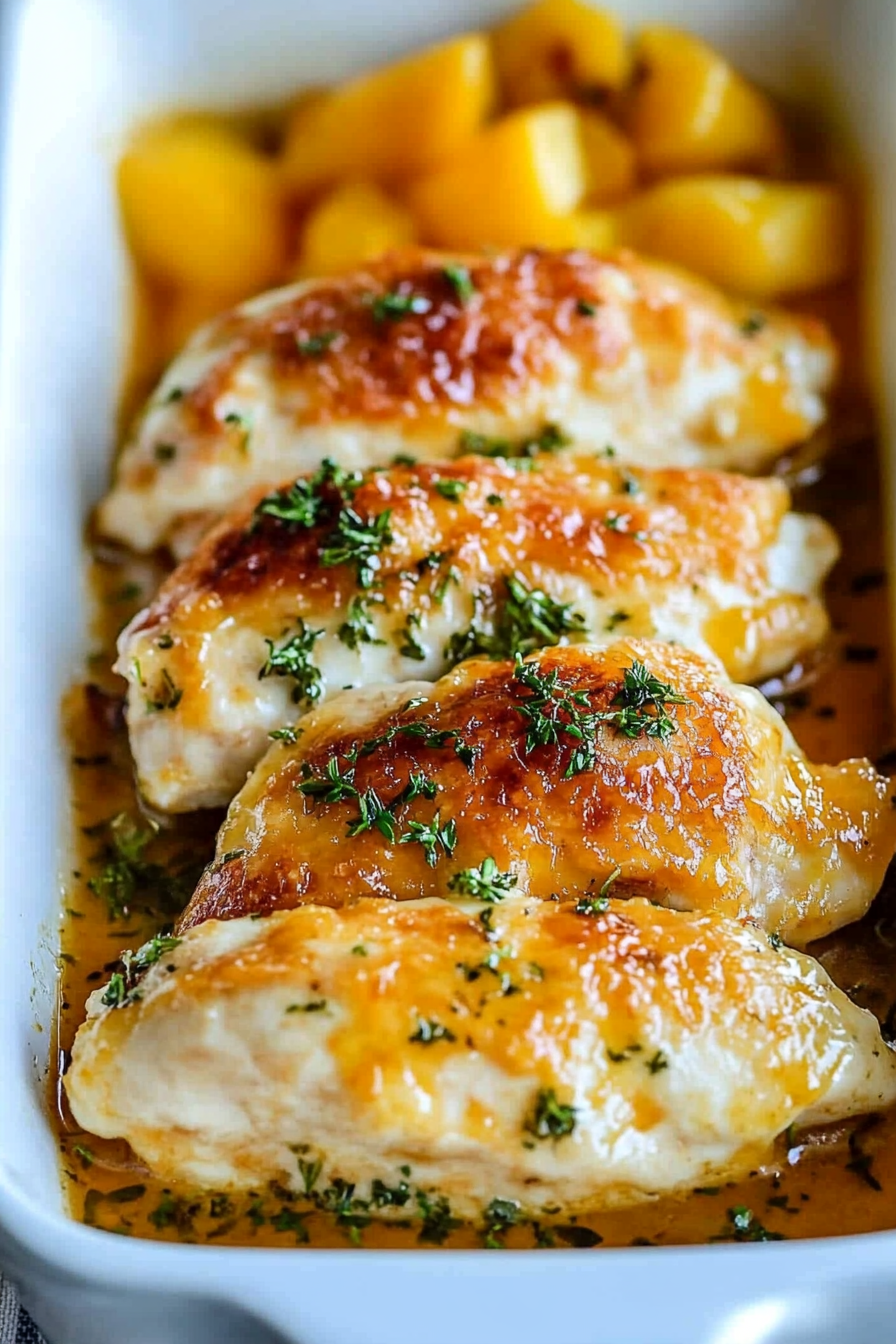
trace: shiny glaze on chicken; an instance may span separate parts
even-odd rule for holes
[[[861,916],[879,887],[896,842],[896,820],[888,783],[865,761],[813,767],[799,750],[783,721],[757,691],[730,683],[718,666],[680,648],[649,641],[622,640],[602,650],[580,645],[542,651],[519,665],[470,660],[433,685],[421,682],[346,692],[303,720],[296,743],[275,743],[233,802],[217,840],[216,859],[204,874],[179,926],[314,903],[341,907],[363,896],[409,899],[475,889],[484,860],[493,861],[506,886],[533,897],[568,901],[612,890],[614,895],[643,895],[682,909],[713,910],[751,918],[799,946]]]
[[[752,681],[780,671],[821,642],[828,626],[819,586],[837,553],[837,539],[821,518],[788,513],[789,494],[782,482],[700,471],[630,469],[589,453],[510,461],[471,456],[450,464],[395,467],[368,473],[362,483],[328,468],[261,498],[258,493],[214,528],[120,636],[117,669],[129,681],[127,720],[141,790],[153,807],[174,812],[228,803],[269,744],[269,734],[339,688],[422,678],[435,680],[469,652],[488,651],[498,656],[557,642],[610,643],[621,634],[668,639],[719,656],[733,678]],[[366,588],[359,583],[357,557],[334,564],[334,530],[352,515],[377,545]],[[286,651],[271,665],[274,648]]]
[[[98,511],[101,531],[142,551],[167,543],[183,555],[211,517],[233,506],[247,490],[314,469],[327,455],[349,469],[389,463],[397,453],[433,460],[459,452],[465,431],[519,445],[538,437],[546,423],[557,423],[576,443],[598,450],[611,445],[621,461],[651,465],[760,470],[822,423],[835,364],[833,344],[821,322],[770,311],[757,323],[754,305],[729,299],[706,283],[625,252],[603,257],[583,251],[560,253],[531,251],[467,259],[473,292],[463,301],[444,270],[451,258],[410,250],[341,278],[308,282],[252,300],[201,329],[167,371],[121,454],[112,489]]]
[[[773,1141],[784,1129],[862,1114],[896,1099],[896,1057],[883,1045],[875,1019],[851,1003],[811,958],[771,944],[762,931],[714,914],[695,915],[657,908],[645,900],[609,901],[596,911],[513,898],[491,905],[364,900],[339,911],[316,906],[193,928],[110,1006],[109,990],[93,994],[65,1083],[75,1115],[88,1130],[105,1137],[122,1136],[162,1179],[217,1189],[257,1189],[270,1179],[305,1193],[337,1177],[367,1196],[383,1186],[445,1199],[456,1214],[474,1218],[494,1199],[512,1200],[526,1213],[608,1209],[741,1176],[771,1158]],[[398,1196],[379,1200],[377,1217],[407,1216]]]

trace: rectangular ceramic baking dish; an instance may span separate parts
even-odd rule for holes
[[[3,6],[2,268],[0,272],[0,621],[0,801],[0,1260],[52,1344],[491,1344],[496,1337],[522,1344],[880,1344],[896,1338],[896,1232],[789,1244],[549,1253],[310,1251],[218,1249],[130,1242],[67,1221],[43,1092],[51,1046],[60,877],[65,861],[67,779],[57,706],[87,651],[81,527],[107,472],[127,315],[124,255],[116,225],[111,170],[122,135],[136,119],[161,107],[270,101],[302,84],[323,82],[447,33],[489,21],[512,4],[499,0],[250,0],[27,0]],[[867,324],[890,496],[896,383],[896,123],[896,7],[891,0],[631,0],[613,0],[629,17],[673,20],[717,42],[743,69],[833,128],[857,163],[866,191]]]

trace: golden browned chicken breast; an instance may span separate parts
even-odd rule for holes
[[[806,761],[782,720],[757,691],[730,683],[720,668],[680,648],[649,641],[623,640],[604,649],[578,645],[543,651],[518,664],[470,660],[433,685],[422,681],[354,691],[335,696],[268,753],[232,804],[217,840],[217,851],[182,919],[181,929],[209,919],[268,913],[308,903],[341,906],[366,895],[403,899],[514,890],[537,899],[602,900],[604,895],[642,895],[676,907],[747,916],[799,946],[863,914],[878,888],[896,842],[889,784],[865,761],[818,767]]]
[[[128,724],[141,790],[154,807],[174,811],[228,803],[269,743],[268,734],[339,688],[415,678],[435,679],[470,653],[503,657],[566,641],[611,642],[621,633],[672,640],[719,656],[735,678],[769,676],[818,643],[828,628],[819,585],[838,552],[834,535],[821,519],[787,513],[788,494],[781,482],[695,471],[630,470],[589,454],[526,461],[524,472],[509,461],[470,456],[448,465],[391,468],[356,479],[330,466],[242,507],[212,531],[120,637],[117,670],[129,680]]]
[[[877,1109],[896,1100],[896,1058],[882,1042],[876,1021],[835,988],[816,961],[771,942],[755,928],[717,915],[673,912],[636,899],[583,908],[510,898],[496,904],[362,900],[340,911],[313,905],[268,916],[202,924],[183,937],[149,943],[92,1000],[65,1082],[75,1117],[87,1130],[105,1137],[123,1137],[162,1179],[218,1189],[251,1189],[275,1178],[312,1203],[338,1184],[372,1216],[421,1217],[437,1206],[444,1217],[486,1215],[501,1200],[507,1215],[591,1212],[740,1177],[772,1157],[773,1141],[787,1126],[817,1124]]]
[[[553,254],[529,251],[465,262],[411,250],[345,277],[309,282],[255,299],[202,329],[168,370],[121,455],[112,491],[98,510],[102,531],[141,551],[166,543],[184,555],[209,517],[225,511],[256,485],[270,486],[316,467],[327,456],[349,469],[389,463],[399,453],[432,461],[476,445],[515,454],[539,445],[549,424],[583,446],[613,449],[620,460],[646,465],[758,470],[820,425],[836,359],[826,329],[814,319],[757,312],[693,278],[625,253],[603,258],[583,251]]]

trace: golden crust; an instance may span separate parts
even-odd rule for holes
[[[308,902],[339,907],[369,894],[398,900],[451,893],[451,876],[493,857],[499,871],[514,873],[520,889],[539,898],[567,900],[596,891],[615,873],[614,894],[642,895],[683,908],[751,916],[799,945],[864,912],[878,887],[896,842],[896,818],[889,804],[887,784],[865,763],[813,768],[804,759],[780,719],[758,694],[729,684],[716,668],[684,650],[652,642],[622,641],[602,651],[583,646],[545,650],[528,661],[543,679],[557,673],[556,695],[581,694],[589,713],[612,714],[628,672],[637,661],[686,700],[667,707],[674,725],[666,738],[623,735],[611,720],[590,731],[595,751],[587,769],[574,773],[579,740],[562,730],[546,745],[530,744],[532,690],[522,685],[511,664],[470,661],[431,687],[413,683],[414,705],[401,709],[408,692],[393,688],[390,713],[376,696],[365,720],[363,692],[347,692],[307,719],[298,745],[273,747],[233,803],[219,836],[216,860],[205,873],[180,923],[183,929],[206,920],[286,909]],[[373,825],[357,827],[365,797],[385,806],[409,788],[414,772],[424,777],[432,793],[393,807],[394,837]],[[330,801],[301,788],[324,777],[331,764],[352,786]],[[431,855],[414,837],[415,825],[454,826],[454,844],[437,843]]]
[[[702,282],[623,252],[604,258],[588,252],[524,252],[466,259],[475,293],[464,303],[444,273],[449,258],[409,249],[344,277],[306,283],[259,299],[219,318],[197,336],[167,374],[119,461],[116,484],[99,511],[100,527],[140,548],[173,540],[190,516],[219,513],[255,484],[272,484],[292,471],[311,470],[328,453],[348,467],[387,463],[401,450],[429,459],[454,455],[463,428],[508,438],[530,437],[547,420],[558,419],[592,449],[613,443],[621,458],[649,464],[755,469],[810,433],[824,417],[822,397],[831,380],[835,359],[830,336],[816,320],[770,312],[758,328],[746,303],[732,301]],[[389,315],[378,305],[397,294],[400,306]]]
[[[263,352],[271,357],[277,382],[304,390],[309,416],[317,423],[356,418],[366,421],[404,417],[424,421],[471,407],[503,411],[535,381],[557,381],[569,355],[581,361],[591,377],[614,372],[628,359],[632,345],[666,347],[672,356],[655,370],[660,383],[677,381],[683,359],[698,347],[703,355],[750,361],[772,336],[744,334],[741,309],[708,284],[641,261],[628,251],[607,259],[588,252],[525,251],[494,259],[467,258],[476,300],[465,304],[445,275],[445,258],[408,250],[390,255],[360,272],[314,283],[280,305],[255,317],[237,310],[218,321],[214,334],[235,352],[185,393],[184,404],[200,429],[216,429],[215,405],[243,351]],[[400,321],[375,318],[374,300],[384,293],[397,293],[417,298],[420,311],[403,312]],[[340,333],[322,360],[302,354],[303,343],[334,331]],[[824,328],[815,318],[798,318],[795,325],[810,341],[824,341]],[[633,290],[628,322],[620,320],[620,272]]]
[[[828,631],[819,585],[836,552],[836,538],[820,519],[787,514],[788,493],[782,483],[699,471],[630,469],[583,452],[512,462],[473,456],[446,463],[370,471],[350,502],[363,523],[386,522],[391,539],[376,555],[375,587],[364,593],[353,562],[330,565],[333,528],[345,500],[332,483],[319,485],[313,501],[319,520],[309,528],[254,510],[259,491],[211,532],[121,636],[118,669],[129,681],[128,720],[141,789],[154,807],[176,811],[228,802],[266,748],[269,732],[302,711],[290,697],[295,683],[283,678],[258,681],[271,642],[295,636],[300,620],[315,635],[310,657],[320,698],[341,687],[439,677],[477,642],[465,641],[466,632],[503,630],[520,594],[540,593],[559,621],[556,631],[537,625],[526,647],[560,641],[608,643],[620,633],[670,639],[720,657],[732,676],[749,681],[777,673],[818,644]],[[363,611],[364,640],[346,623]]]
[[[824,619],[816,600],[777,591],[769,574],[769,551],[776,541],[790,497],[782,482],[693,470],[630,470],[587,454],[539,458],[531,470],[520,470],[505,460],[470,456],[451,463],[401,466],[369,474],[352,498],[352,508],[366,520],[388,511],[393,542],[380,553],[377,580],[388,608],[425,610],[433,605],[432,591],[416,592],[430,556],[439,557],[438,580],[454,565],[461,585],[475,587],[517,573],[543,580],[552,573],[581,580],[602,595],[623,601],[676,588],[701,592],[708,583],[730,585],[761,621],[778,601],[787,605],[790,618],[807,633],[824,631]],[[292,528],[269,515],[253,516],[261,490],[213,529],[190,558],[169,577],[153,602],[130,627],[130,634],[183,629],[197,635],[216,629],[222,613],[274,630],[297,615],[313,621],[324,609],[345,608],[358,589],[351,566],[324,567],[320,558],[341,500],[333,487],[322,488],[330,504],[326,519],[312,528]],[[743,666],[756,641],[747,637],[741,649],[715,649],[720,657],[733,660],[732,674],[748,677],[758,669]],[[458,482],[456,495],[446,497],[447,483]]]
[[[761,931],[732,921],[665,910],[641,901],[611,901],[600,914],[576,914],[571,906],[509,899],[494,908],[488,930],[476,910],[436,901],[400,904],[367,899],[340,911],[310,906],[269,917],[195,928],[142,982],[136,1001],[104,1012],[95,995],[65,1083],[80,1123],[104,1135],[124,1135],[162,1178],[247,1187],[268,1178],[297,1183],[295,1144],[319,1157],[325,1173],[363,1184],[410,1162],[416,1183],[435,1183],[461,1214],[476,1213],[495,1196],[517,1198],[526,1208],[552,1202],[572,1211],[638,1202],[654,1193],[735,1177],[769,1158],[774,1137],[795,1120],[854,1114],[892,1096],[896,1069],[871,1016],[853,1007],[809,958],[771,946]],[[533,1112],[543,1094],[574,1105],[567,1131],[532,1135]]]

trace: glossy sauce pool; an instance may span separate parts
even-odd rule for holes
[[[164,824],[152,837],[153,822],[140,812],[120,710],[123,683],[110,671],[116,633],[148,599],[162,572],[158,565],[99,545],[92,550],[91,579],[97,612],[85,682],[72,688],[63,710],[71,756],[73,845],[66,881],[61,945],[57,1064],[52,1083],[52,1105],[59,1136],[65,1185],[73,1217],[118,1234],[221,1244],[404,1247],[423,1245],[482,1246],[680,1244],[710,1241],[823,1236],[896,1227],[896,1113],[818,1135],[805,1147],[780,1146],[774,1169],[742,1183],[558,1225],[552,1216],[505,1230],[447,1226],[437,1217],[423,1218],[411,1198],[404,1226],[370,1222],[349,1196],[327,1211],[274,1186],[241,1196],[166,1188],[149,1176],[123,1143],[99,1140],[78,1130],[65,1104],[60,1078],[89,993],[108,979],[122,947],[135,948],[175,916],[199,870],[211,856],[219,814],[198,814]],[[829,762],[865,755],[896,773],[894,724],[890,698],[889,602],[883,566],[883,522],[873,437],[855,430],[862,361],[852,296],[839,294],[808,304],[829,320],[847,356],[843,382],[850,406],[839,447],[795,489],[794,507],[823,513],[840,534],[844,554],[826,590],[835,634],[813,675],[777,703],[810,759]],[[887,884],[865,920],[811,948],[842,987],[891,1026],[896,1015],[896,891]],[[137,880],[109,868],[112,818],[130,817],[135,835],[119,830],[135,855]],[[130,401],[142,394],[152,360],[139,349]]]

